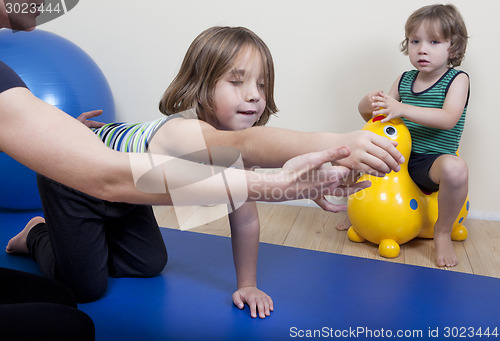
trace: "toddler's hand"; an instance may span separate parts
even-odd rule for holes
[[[380,94],[384,92],[380,90],[376,90],[378,91],[373,91],[367,94],[368,102],[372,104],[372,107],[376,97],[380,95]]]
[[[374,110],[373,112],[373,116],[380,115],[384,115],[387,117],[381,121],[385,123],[390,120],[395,118],[399,118],[403,116],[403,113],[401,109],[401,103],[391,96],[386,94],[382,91],[379,91],[372,99],[372,106]]]
[[[239,289],[232,295],[233,303],[240,309],[244,308],[245,303],[249,306],[252,318],[257,318],[257,310],[260,318],[265,318],[266,316],[270,316],[270,312],[274,310],[272,298],[256,287],[244,287]]]

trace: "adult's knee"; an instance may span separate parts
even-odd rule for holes
[[[61,340],[67,340],[82,341],[95,340],[95,326],[92,320],[88,315],[81,311],[76,309],[66,309],[66,311],[58,317],[58,321],[60,325],[59,329],[62,335]],[[58,340],[54,338],[50,338],[53,340]]]
[[[3,318],[0,322],[1,327],[2,339],[16,340],[64,340],[87,341],[95,339],[95,327],[90,317],[81,311],[73,307],[55,303],[37,302],[30,302],[32,303],[8,304],[0,308],[0,314]]]

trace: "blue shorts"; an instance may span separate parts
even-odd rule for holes
[[[439,190],[439,185],[437,184],[430,178],[429,173],[430,168],[438,157],[445,154],[426,154],[414,153],[412,152],[409,160],[408,169],[410,176],[415,183],[419,186],[422,191],[427,192],[435,192]]]

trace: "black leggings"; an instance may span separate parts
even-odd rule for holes
[[[5,340],[95,340],[95,329],[91,318],[77,309],[76,299],[69,289],[61,283],[29,273],[4,268],[0,268],[0,339]]]
[[[44,276],[61,281],[71,289],[79,302],[89,302],[99,298],[106,292],[108,276],[123,277],[150,277],[159,274],[167,263],[167,253],[163,239],[152,210],[152,206],[109,202],[84,194],[38,174],[38,186],[46,222],[35,226],[28,235],[27,244],[33,258],[38,264]]]

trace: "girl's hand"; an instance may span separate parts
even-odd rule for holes
[[[239,309],[243,309],[245,304],[249,306],[252,318],[257,318],[257,310],[260,318],[265,318],[266,316],[270,316],[270,312],[274,310],[273,302],[270,296],[260,290],[256,287],[242,287],[237,290],[232,296],[233,302]]]
[[[85,112],[78,116],[76,119],[82,123],[89,128],[98,128],[102,127],[105,123],[89,120],[91,118],[97,117],[103,113],[103,110],[92,110],[94,111]]]
[[[380,115],[384,115],[387,117],[380,122],[384,123],[392,119],[399,118],[403,117],[403,112],[402,103],[398,101],[393,97],[384,93],[383,91],[379,91],[372,99],[372,106],[374,110],[373,112],[373,116]]]

